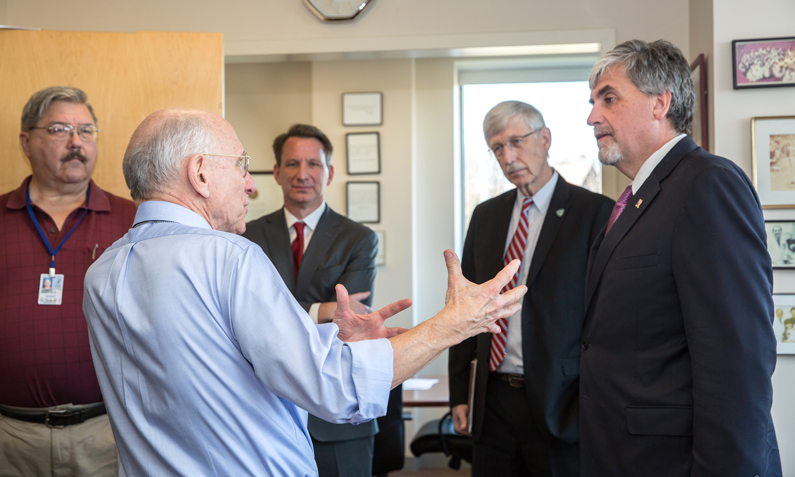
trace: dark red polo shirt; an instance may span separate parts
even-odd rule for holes
[[[55,260],[56,273],[65,275],[62,305],[38,305],[38,289],[41,274],[49,271],[50,256],[26,209],[25,196],[30,177],[17,189],[0,196],[0,404],[25,407],[45,407],[68,403],[83,404],[102,400],[91,356],[86,321],[82,312],[83,280],[87,269],[102,252],[127,232],[132,225],[136,210],[134,203],[101,190],[92,180],[90,184],[90,201],[87,214],[57,254]],[[53,249],[61,242],[86,208],[85,202],[68,216],[60,232],[46,212],[33,205],[34,212]]]

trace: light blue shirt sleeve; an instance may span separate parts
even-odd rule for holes
[[[338,328],[335,324],[316,325],[296,301],[283,283],[278,273],[259,247],[250,246],[239,256],[233,277],[230,281],[229,300],[232,333],[239,343],[242,354],[252,365],[257,376],[269,390],[305,410],[330,422],[342,423],[346,422],[357,423],[375,418],[385,413],[383,393],[389,394],[392,378],[392,348],[387,340],[379,340],[344,343],[337,338]]]

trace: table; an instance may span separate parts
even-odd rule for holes
[[[420,376],[423,378],[431,378],[440,380],[427,391],[417,390],[413,391],[407,390],[403,390],[403,407],[449,407],[449,383],[447,375],[430,375],[428,376]]]

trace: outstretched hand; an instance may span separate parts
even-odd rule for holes
[[[335,287],[337,298],[337,307],[333,321],[340,329],[338,336],[340,340],[347,342],[383,338],[391,338],[408,330],[404,328],[396,327],[389,328],[384,325],[386,319],[410,307],[412,303],[410,299],[399,300],[376,311],[365,315],[357,314],[351,309],[351,298],[343,285],[339,284]]]
[[[445,250],[444,255],[448,272],[448,287],[445,298],[445,310],[454,311],[453,316],[459,318],[452,321],[453,330],[461,334],[464,339],[484,332],[499,333],[500,329],[495,320],[506,318],[517,312],[521,307],[521,299],[527,291],[527,286],[521,285],[503,293],[499,293],[518,271],[520,264],[520,260],[513,260],[492,279],[480,285],[473,284],[463,276],[459,259],[452,250]]]

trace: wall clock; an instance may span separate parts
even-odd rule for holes
[[[303,0],[309,9],[324,22],[339,22],[352,20],[358,16],[374,0]]]

